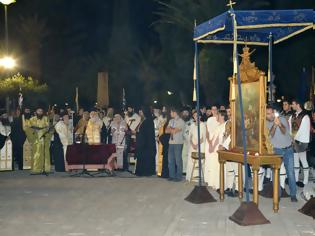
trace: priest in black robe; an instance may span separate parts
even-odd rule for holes
[[[136,137],[136,151],[135,156],[137,160],[136,169],[135,175],[139,176],[150,176],[155,175],[155,162],[156,150],[155,135],[155,131],[153,119],[152,114],[149,108],[143,106],[142,111],[144,116],[144,120],[140,125]]]

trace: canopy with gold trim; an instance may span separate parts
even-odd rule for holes
[[[237,44],[257,45],[268,46],[269,42],[269,35],[272,34],[273,40],[273,44],[276,44],[293,36],[303,32],[309,29],[315,29],[315,12],[311,9],[297,9],[293,10],[267,10],[245,11],[239,11],[235,10],[234,12],[237,24],[238,36]],[[231,17],[231,11],[229,10],[197,26],[194,32],[194,40],[200,43],[222,43],[233,44],[233,21]]]

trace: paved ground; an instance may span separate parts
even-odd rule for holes
[[[164,235],[173,236],[226,235],[230,236],[237,235],[265,236],[300,235],[306,236],[315,235],[315,221],[311,218],[300,214],[297,210],[305,203],[301,200],[295,204],[286,199],[281,200],[279,214],[274,214],[272,210],[272,200],[260,198],[260,208],[264,215],[272,222],[268,225],[245,227],[239,226],[227,219],[239,206],[239,200],[234,198],[221,202],[196,205],[183,201],[192,189],[193,185],[169,182],[158,178],[121,178],[127,176],[120,173],[120,177],[110,178],[71,178],[64,174],[53,175],[48,177],[42,176],[29,176],[27,172],[8,172],[0,174],[0,236],[6,236],[17,235],[34,236],[54,235],[59,236],[92,236],[103,235],[116,236],[120,235],[133,236],[160,236]],[[214,197],[218,199],[218,195],[212,191]]]

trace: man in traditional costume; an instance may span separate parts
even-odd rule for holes
[[[112,143],[115,144],[116,148],[117,164],[117,168],[119,169],[123,169],[123,163],[124,159],[123,156],[125,148],[125,135],[127,130],[127,126],[121,115],[117,114],[115,114],[113,121],[111,124],[111,129]]]
[[[0,170],[12,170],[13,165],[12,154],[12,143],[10,138],[11,130],[9,119],[7,114],[3,114],[0,118],[0,133],[4,142],[3,141],[3,146],[0,151]]]
[[[308,145],[310,141],[310,119],[308,115],[302,108],[303,103],[297,100],[292,100],[292,107],[295,112],[289,119],[290,129],[291,135],[293,139],[294,157],[294,162],[295,176],[297,183],[298,187],[304,187],[308,183],[309,173],[309,166],[307,160],[306,152],[308,148]],[[302,163],[304,178],[303,182],[299,182],[300,161]]]
[[[193,164],[192,153],[194,152],[198,152],[198,134],[197,117],[197,113],[195,110],[192,116],[193,116],[193,122],[190,124],[189,129],[189,134],[188,139],[190,144],[189,147],[188,157],[187,161],[186,172],[186,179],[187,181],[194,180],[193,178],[199,175],[198,171],[196,171],[197,169],[193,170]],[[200,117],[200,151],[201,153],[205,153],[206,133],[206,126],[205,122],[201,122],[202,117]],[[199,161],[196,166],[197,168],[199,163]],[[202,166],[202,167],[204,171],[204,166]]]
[[[37,108],[36,112],[36,116],[32,117],[29,124],[31,126],[26,128],[28,130],[26,133],[30,138],[31,143],[32,147],[32,152],[33,156],[32,159],[32,163],[31,174],[41,174],[44,172],[49,173],[51,169],[50,156],[50,142],[54,131],[49,125],[48,117],[44,116],[44,112],[42,108]]]
[[[217,118],[218,119],[217,107],[213,105],[211,110],[212,112],[212,117],[210,117],[207,119],[206,128],[206,137],[207,141],[205,145],[205,182],[209,184],[210,178],[210,173],[211,171],[215,171],[216,170],[212,169],[210,158],[211,152],[213,152],[212,145],[212,144],[214,133],[219,125]]]
[[[87,125],[86,132],[86,133],[88,144],[92,145],[95,144],[100,144],[101,142],[101,129],[103,125],[103,123],[100,119],[97,112],[96,111],[92,111],[90,114],[90,118]]]
[[[219,150],[219,146],[223,144],[224,135],[225,131],[225,127],[227,119],[228,119],[226,111],[219,111],[219,113],[217,117],[217,124],[216,128],[212,131],[212,135],[210,136],[209,134],[209,150],[210,156],[209,154],[208,161],[206,158],[206,168],[208,164],[208,172],[206,173],[208,178],[206,182],[208,183],[208,185],[216,190],[220,188],[219,181],[219,168],[220,168],[219,164],[218,155],[217,151]]]

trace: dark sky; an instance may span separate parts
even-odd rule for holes
[[[147,99],[146,95],[151,95],[153,91],[161,94],[160,90],[165,92],[170,83],[181,92],[187,101],[191,101],[193,60],[193,45],[191,39],[191,32],[176,25],[167,24],[159,25],[159,31],[151,24],[159,19],[156,13],[162,8],[156,0],[17,0],[16,4],[9,5],[9,28],[10,50],[19,60],[19,72],[26,76],[31,75],[36,79],[33,70],[39,66],[40,70],[38,78],[49,85],[49,93],[47,97],[49,103],[74,102],[75,86],[80,87],[80,99],[82,103],[94,103],[96,99],[96,90],[97,72],[105,70],[109,72],[111,99],[110,103],[118,106],[121,102],[122,88],[126,89],[128,102],[139,104]],[[314,61],[314,47],[309,49],[304,45],[311,45],[314,39],[314,31],[309,31],[277,46],[274,51],[274,70],[277,74],[278,94],[295,95],[295,89],[299,84],[299,77],[302,66],[309,68]],[[268,7],[273,9],[286,8],[299,8],[315,6],[310,0],[293,1],[281,0],[273,1],[269,0],[243,0],[247,8],[252,7],[250,3],[260,2],[263,8],[266,1],[270,3]],[[221,80],[227,84],[226,79],[230,72],[218,71],[222,68],[233,68],[220,60],[211,60],[213,73],[218,74],[220,83],[211,85],[222,88]],[[207,1],[203,0],[189,2],[189,6],[183,5],[180,0],[172,0],[178,3],[185,14],[199,15],[203,9],[196,11],[198,3]],[[224,4],[209,0],[209,5],[203,16],[199,21],[207,20],[210,16],[208,10],[212,10],[213,16],[221,13]],[[266,71],[266,50],[258,48],[254,56],[259,67]],[[216,54],[229,56],[232,51],[225,51],[218,47],[209,47],[209,49],[217,49]],[[4,38],[4,28],[0,27],[0,50],[3,43],[1,38]],[[4,13],[0,10],[0,26],[4,25]],[[286,77],[294,77],[292,84],[287,84]],[[152,85],[144,80],[152,75]],[[228,96],[228,89],[217,92],[226,94],[225,101]],[[40,45],[34,46],[39,38]],[[205,93],[208,87],[203,86]],[[40,37],[44,32],[46,36]],[[39,25],[43,26],[40,31]]]
[[[84,80],[90,80],[91,82],[87,92],[82,94],[82,99],[91,101],[95,96],[96,84],[97,72],[104,69],[108,70],[112,61],[109,57],[109,52],[111,47],[119,47],[116,45],[110,45],[113,30],[120,27],[120,21],[125,24],[128,23],[129,32],[132,36],[133,41],[128,47],[132,48],[139,45],[143,46],[148,45],[154,45],[154,47],[159,47],[158,35],[150,25],[158,18],[154,13],[157,9],[157,2],[152,0],[139,0],[135,1],[125,0],[120,0],[122,7],[127,6],[128,9],[117,8],[118,0],[17,0],[17,2],[9,6],[9,25],[10,51],[19,57],[19,71],[26,75],[30,72],[28,64],[29,60],[29,56],[26,52],[20,30],[22,19],[37,16],[40,22],[44,22],[49,35],[42,40],[40,51],[41,69],[41,80],[47,83],[52,90],[60,89],[60,82],[69,88],[60,90],[60,99],[56,99],[52,96],[56,102],[66,99],[72,99],[75,86],[80,86]],[[3,24],[4,15],[2,10],[0,13],[0,24]],[[116,12],[121,12],[121,19],[117,19]],[[0,36],[4,36],[4,31],[2,27],[0,29]],[[122,12],[128,12],[129,16],[126,15]]]

